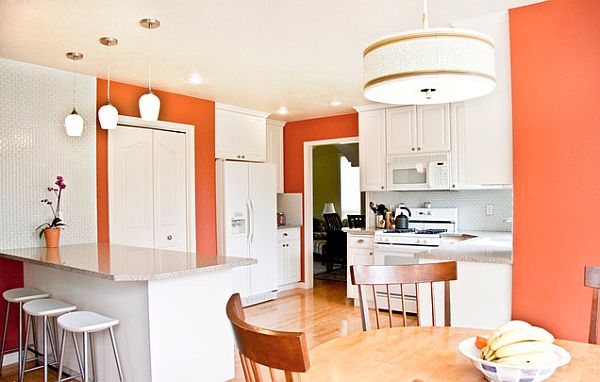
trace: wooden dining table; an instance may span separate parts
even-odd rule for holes
[[[444,381],[477,382],[485,381],[484,377],[458,349],[459,342],[479,334],[489,334],[489,330],[448,327],[400,327],[361,332],[338,338],[322,344],[310,351],[311,368],[301,376],[303,382],[381,382],[385,381],[404,382],[440,382]],[[555,343],[568,351],[573,358],[569,364],[560,368],[546,382],[583,382],[600,381],[600,346],[570,341],[556,340]]]

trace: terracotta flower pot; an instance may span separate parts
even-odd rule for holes
[[[44,235],[46,243],[47,248],[56,248],[59,246],[60,236],[60,231],[62,231],[58,228],[48,228],[44,230]]]

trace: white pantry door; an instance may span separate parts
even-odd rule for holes
[[[111,243],[117,244],[186,251],[187,247],[187,223],[186,150],[185,133],[119,126],[119,128],[110,132],[109,143],[109,201]]]

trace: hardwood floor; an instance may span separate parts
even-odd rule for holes
[[[256,325],[272,329],[296,331],[304,331],[307,336],[307,341],[310,349],[332,339],[356,332],[361,331],[359,308],[354,306],[352,300],[346,299],[346,284],[339,282],[316,280],[312,290],[298,289],[282,292],[277,300],[250,307],[245,309],[247,320]],[[0,382],[15,382],[17,378],[17,368],[15,364],[5,367],[0,378]],[[25,382],[43,382],[43,375],[38,371],[26,374]],[[231,381],[237,382],[244,381],[238,357],[236,355],[236,378]],[[416,319],[409,316],[409,325],[416,325]],[[56,380],[56,374],[50,371],[50,380]],[[396,325],[401,325],[401,319],[399,315],[395,320]]]

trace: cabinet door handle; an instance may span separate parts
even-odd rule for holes
[[[359,243],[359,244],[364,242],[364,240],[363,239],[359,239],[358,238],[357,243]]]

